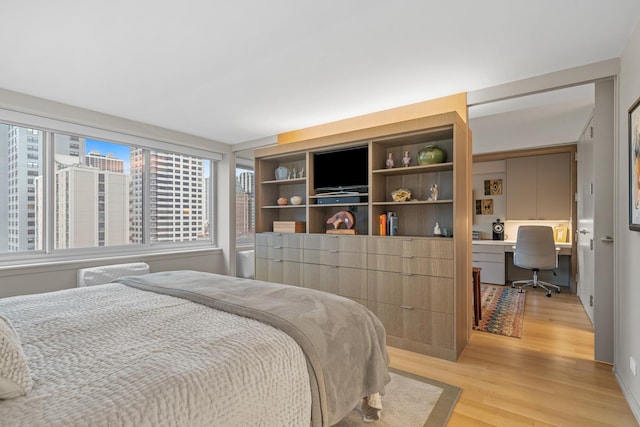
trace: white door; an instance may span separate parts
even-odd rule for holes
[[[593,306],[594,286],[594,253],[593,249],[594,209],[593,171],[594,165],[593,152],[594,148],[593,129],[593,120],[591,120],[580,138],[577,148],[577,157],[578,161],[577,170],[577,229],[575,235],[577,246],[577,294],[581,301],[590,320],[594,323],[594,310]]]

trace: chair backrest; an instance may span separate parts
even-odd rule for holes
[[[517,233],[516,248],[514,254],[514,264],[520,268],[547,270],[557,268],[557,254],[552,227],[546,226],[520,226]]]

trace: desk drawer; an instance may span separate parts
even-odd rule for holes
[[[475,253],[487,253],[504,254],[505,250],[505,245],[500,244],[494,245],[496,244],[472,244],[472,251],[475,255]]]
[[[501,263],[491,262],[483,262],[474,260],[473,267],[478,267],[482,269],[480,273],[480,279],[482,283],[487,283],[501,285],[505,285],[505,269],[504,254]]]
[[[472,259],[474,262],[479,261],[484,261],[500,263],[504,264],[505,260],[505,256],[504,252],[500,253],[479,253],[473,252]]]

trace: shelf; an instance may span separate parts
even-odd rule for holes
[[[334,197],[352,197],[350,196],[368,197],[370,193],[337,193],[335,194],[322,194],[309,196],[310,199],[320,199]]]
[[[388,169],[381,169],[371,170],[374,175],[390,176],[395,175],[405,175],[437,172],[444,171],[448,171],[453,169],[453,162],[446,162],[444,163],[434,164],[404,167],[400,167]]]
[[[284,184],[291,184],[302,183],[306,182],[306,177],[301,177],[303,178],[297,178],[278,180],[274,180],[262,181],[261,184],[266,185],[278,184],[276,185]]]
[[[282,209],[301,208],[306,208],[307,204],[302,204],[298,205],[276,205],[262,206],[261,209]]]
[[[331,207],[352,206],[368,206],[369,202],[359,202],[357,203],[348,203],[328,204],[312,204],[308,206],[311,208],[318,208]]]
[[[414,200],[402,202],[395,202],[391,201],[385,202],[372,202],[372,205],[377,206],[387,206],[391,205],[398,206],[417,205],[438,204],[452,204],[454,200],[448,199],[433,201],[421,200]]]

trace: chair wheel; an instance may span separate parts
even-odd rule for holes
[[[515,286],[512,282],[511,287],[511,288],[515,288]]]
[[[559,289],[560,288],[556,289],[555,290],[556,293],[560,293],[562,291]]]
[[[551,297],[551,293],[549,292],[547,293],[546,294],[547,297]]]

